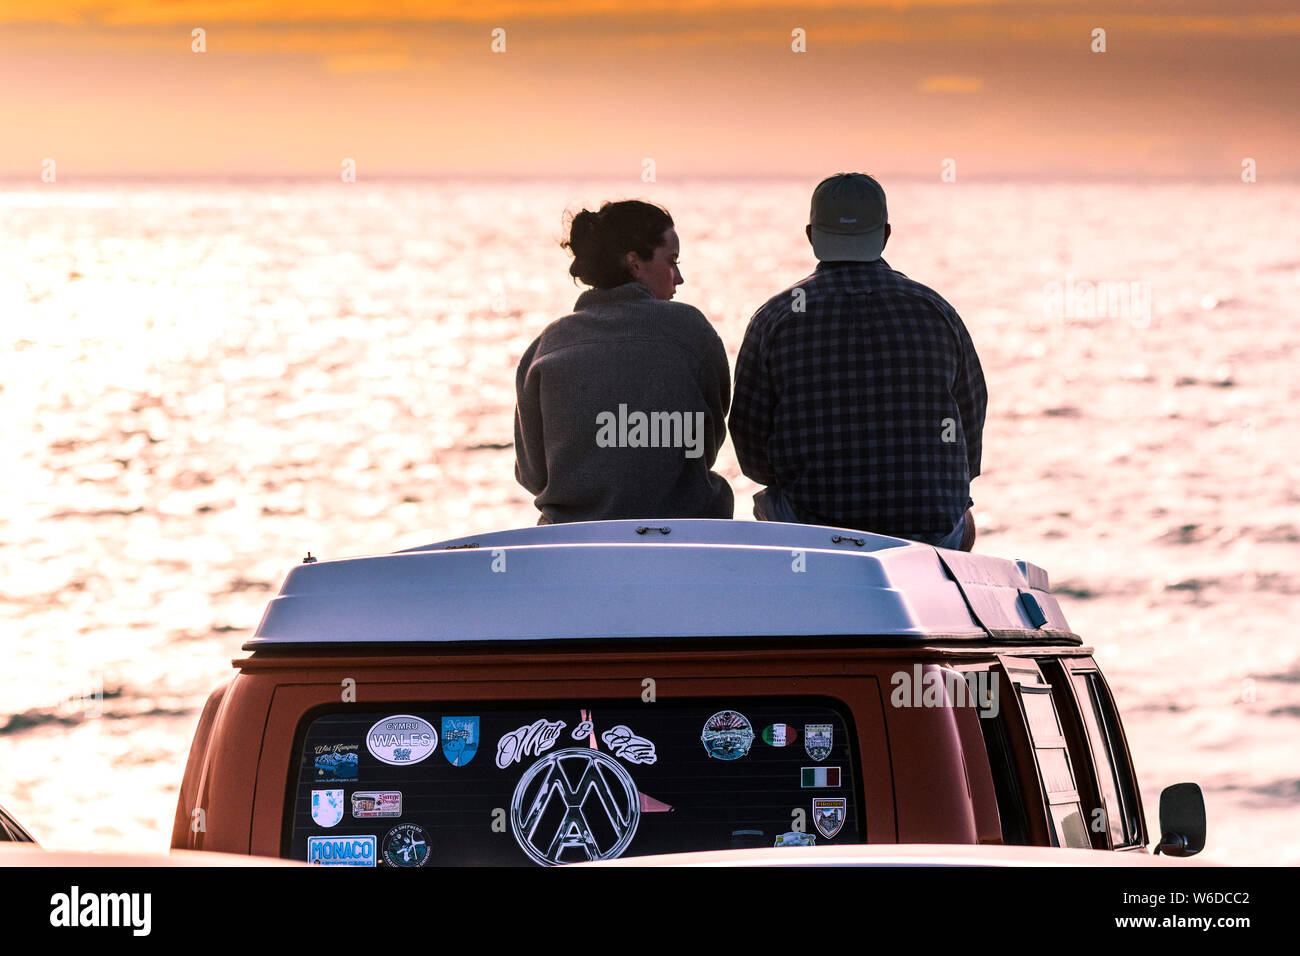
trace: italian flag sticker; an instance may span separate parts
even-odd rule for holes
[[[762,733],[762,739],[769,745],[775,747],[785,747],[791,745],[797,740],[798,732],[795,727],[782,723],[767,726]]]
[[[801,788],[837,788],[841,786],[841,767],[803,767],[801,771]]]

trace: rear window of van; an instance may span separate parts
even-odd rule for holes
[[[300,731],[286,822],[285,856],[327,866],[550,865],[641,855],[761,846],[792,846],[866,842],[858,796],[853,727],[846,709],[838,701],[766,698],[760,702],[737,700],[629,702],[555,701],[523,706],[405,704],[363,709],[356,705],[307,719]]]

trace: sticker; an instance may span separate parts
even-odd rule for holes
[[[846,798],[814,798],[812,802],[813,820],[817,830],[827,839],[832,839],[839,833],[843,826],[846,818]]]
[[[633,764],[652,765],[658,760],[654,743],[636,735],[627,726],[619,724],[602,734],[601,738],[610,749],[613,754]]]
[[[317,780],[324,782],[347,781],[356,781],[358,776],[358,753],[359,745],[355,744],[317,745],[314,761]]]
[[[734,760],[746,756],[754,739],[752,727],[748,719],[736,711],[724,710],[713,715],[706,722],[703,729],[701,740],[710,757],[722,760]]]
[[[837,788],[841,786],[841,767],[801,767],[801,788]]]
[[[553,748],[562,730],[566,725],[565,721],[548,721],[544,719],[539,719],[530,725],[524,725],[502,736],[498,742],[495,763],[498,768],[503,769],[513,763],[519,763],[524,755],[539,756]]]
[[[367,733],[366,744],[371,755],[385,764],[401,766],[419,763],[433,753],[438,743],[438,733],[430,723],[414,715],[399,714],[384,718],[374,724]]]
[[[444,717],[442,719],[442,753],[453,766],[464,766],[472,761],[477,752],[479,741],[479,730],[480,720],[479,716],[467,717]]]
[[[586,747],[558,750],[535,762],[523,775],[513,793],[510,812],[512,832],[519,846],[532,861],[545,866],[588,860],[615,859],[625,851],[635,835],[641,812],[639,793],[631,774],[613,757]]]
[[[430,844],[428,832],[418,824],[408,823],[395,827],[387,833],[384,839],[382,852],[385,863],[390,866],[406,868],[424,866],[428,861],[430,854]]]
[[[762,731],[762,740],[770,746],[780,748],[792,745],[798,739],[798,732],[796,728],[790,725],[782,723],[771,724]]]
[[[351,797],[351,809],[353,818],[367,818],[400,817],[402,812],[402,794],[398,791],[355,791]]]
[[[311,815],[314,822],[320,826],[327,828],[335,826],[342,819],[344,812],[344,791],[340,789],[329,789],[325,790],[312,790],[311,797]]]
[[[354,866],[375,867],[377,838],[373,835],[344,837],[340,836],[310,837],[308,841],[308,862],[315,865],[330,866]]]
[[[802,846],[815,846],[815,838],[812,834],[792,831],[777,836],[774,846],[779,847]]]
[[[833,724],[806,724],[804,728],[805,735],[804,746],[808,755],[813,761],[820,761],[826,759],[833,747]]]

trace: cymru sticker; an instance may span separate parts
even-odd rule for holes
[[[424,760],[436,749],[438,742],[438,733],[430,723],[413,715],[400,714],[387,717],[375,723],[367,733],[366,743],[370,754],[383,763],[398,766],[415,764]]]

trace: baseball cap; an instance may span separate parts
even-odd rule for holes
[[[860,173],[840,173],[823,180],[815,189],[812,198],[810,215],[812,247],[817,259],[823,261],[874,261],[881,257],[884,244],[884,230],[888,217],[884,190],[873,177]]]

